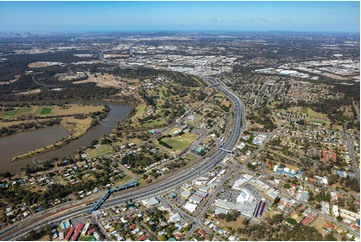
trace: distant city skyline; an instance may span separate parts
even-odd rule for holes
[[[122,32],[133,31],[297,31],[320,32],[360,32],[360,5],[359,1],[327,2],[259,2],[254,2],[0,2],[0,32],[87,32],[116,31]]]

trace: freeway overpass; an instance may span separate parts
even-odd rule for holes
[[[111,206],[128,201],[131,199],[136,200],[143,199],[149,197],[160,195],[165,192],[173,189],[179,186],[179,184],[195,179],[199,174],[207,172],[226,157],[228,153],[218,149],[211,157],[196,165],[191,169],[184,170],[174,174],[175,175],[165,180],[156,182],[145,187],[127,192],[128,193],[115,194],[102,204],[102,206]],[[0,231],[0,240],[13,240],[27,234],[32,230],[37,229],[48,223],[59,222],[65,219],[71,218],[82,214],[86,214],[93,205],[84,203],[80,204],[77,204],[72,208],[55,211],[51,210],[40,216],[26,222],[21,222],[21,224],[16,224],[9,228],[6,228],[6,231]],[[240,136],[246,127],[245,114],[245,106],[235,94],[221,84],[214,87],[228,96],[234,107],[233,124],[229,136],[225,138],[222,148],[226,150],[232,150],[237,143]],[[215,82],[209,78],[208,82],[213,83]]]

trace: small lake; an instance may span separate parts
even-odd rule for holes
[[[11,162],[11,158],[22,153],[38,148],[41,148],[65,137],[69,134],[62,126],[49,127],[0,138],[0,173],[8,171],[13,174],[18,172],[27,165],[33,166],[37,162],[57,158],[70,157],[77,153],[78,149],[84,146],[89,146],[92,141],[110,133],[115,125],[120,121],[128,117],[132,109],[132,107],[128,105],[101,101],[90,101],[84,103],[92,104],[107,105],[110,109],[108,115],[97,125],[89,130],[86,134],[64,146],[58,149],[54,150],[28,158]]]

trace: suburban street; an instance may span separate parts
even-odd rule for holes
[[[349,134],[347,130],[347,122],[344,126],[344,133],[347,139],[347,141],[353,165],[353,170],[357,180],[360,182],[359,168],[358,168],[355,155],[355,150],[353,145],[353,141]]]

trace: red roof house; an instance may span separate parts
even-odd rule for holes
[[[322,160],[325,161],[332,161],[334,164],[336,161],[336,155],[333,151],[329,150],[323,149],[322,153],[323,155]]]
[[[316,217],[314,214],[310,213],[307,215],[307,216],[302,222],[303,225],[308,226],[308,224],[312,222]]]
[[[199,230],[198,233],[202,236],[203,236],[207,233],[203,230]]]
[[[94,232],[95,232],[95,228],[91,228],[93,229],[88,230],[87,234],[90,235]]]
[[[331,223],[327,223],[325,226],[326,229],[331,231],[336,227]]]
[[[138,238],[138,241],[143,241],[148,238],[147,237],[147,236],[144,234]]]

